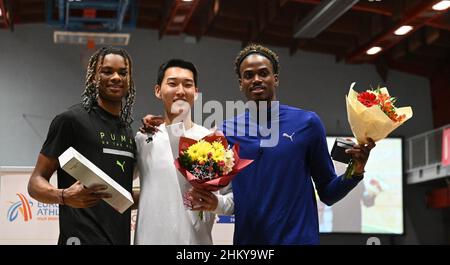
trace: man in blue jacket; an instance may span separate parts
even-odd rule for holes
[[[235,203],[235,223],[234,244],[319,244],[319,234],[317,206],[314,193],[313,180],[321,201],[329,205],[339,201],[363,179],[364,168],[369,156],[370,151],[375,145],[371,138],[366,146],[356,145],[348,151],[356,164],[353,176],[347,179],[336,175],[327,147],[325,130],[320,119],[316,113],[286,105],[279,104],[276,100],[276,92],[279,82],[279,65],[278,56],[271,50],[260,45],[252,44],[243,49],[236,59],[235,64],[240,86],[248,101],[256,103],[257,111],[248,110],[233,119],[225,121],[222,128],[230,144],[240,143],[240,157],[255,160],[235,178],[232,183]],[[278,133],[277,138],[263,131],[270,122],[271,133]],[[271,143],[270,139],[277,139],[277,143]],[[268,111],[266,115],[260,115],[262,111]],[[268,107],[264,110],[263,101]],[[257,135],[251,135],[252,130]]]

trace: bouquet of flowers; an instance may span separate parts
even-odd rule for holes
[[[237,144],[230,148],[226,139],[223,135],[216,132],[205,137],[198,141],[184,137],[180,137],[178,154],[180,155],[174,162],[176,167],[191,185],[197,188],[210,191],[216,191],[228,185],[233,178],[243,169],[254,161],[239,158],[239,145]],[[201,219],[203,214],[201,211],[199,214]]]
[[[355,83],[352,84],[346,97],[346,102],[348,119],[353,135],[357,140],[359,145],[367,144],[367,138],[372,138],[375,142],[385,138],[393,131],[413,116],[413,113],[411,107],[396,108],[394,105],[396,101],[396,98],[390,96],[386,87],[369,90],[358,93],[353,90]],[[347,177],[352,175],[354,168],[353,161],[350,161],[344,176]]]

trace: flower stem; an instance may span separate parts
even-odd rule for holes
[[[350,159],[349,163],[345,172],[343,176],[344,179],[349,179],[351,178],[353,174],[355,169],[355,165],[353,159]]]
[[[204,216],[203,211],[199,211],[199,214],[198,214],[201,221],[203,221],[203,214]]]

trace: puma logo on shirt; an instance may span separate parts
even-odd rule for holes
[[[123,172],[124,172],[124,166],[126,161],[123,161],[123,163],[120,163],[120,161],[116,160],[116,165],[120,166]]]
[[[293,137],[295,133],[294,131],[291,135],[290,135],[286,133],[282,133],[284,134],[282,136],[287,138],[291,140],[292,143],[293,141]]]

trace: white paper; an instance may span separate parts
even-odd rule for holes
[[[134,202],[131,193],[129,192],[81,154],[72,147],[69,147],[64,153],[59,156],[59,162],[62,169],[88,187],[98,184],[106,185],[108,187],[104,192],[112,194],[112,198],[102,198],[106,202],[119,212],[122,213],[126,211]]]

